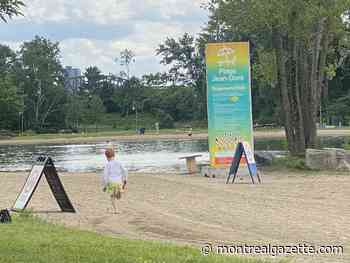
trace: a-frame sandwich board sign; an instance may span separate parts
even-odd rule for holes
[[[32,197],[41,179],[44,173],[46,179],[55,198],[62,212],[66,212],[75,213],[75,209],[70,201],[61,181],[58,175],[52,159],[49,157],[39,157],[36,162],[33,166],[29,175],[24,185],[13,206],[12,211],[22,211],[26,208]]]
[[[230,169],[227,179],[226,184],[230,183],[231,176],[233,175],[232,183],[234,183],[236,178],[238,169],[240,165],[241,159],[244,153],[245,159],[246,157],[247,166],[253,184],[255,184],[254,176],[255,177],[257,178],[259,183],[261,183],[261,179],[259,173],[258,173],[256,164],[254,156],[250,146],[249,143],[245,142],[239,142],[236,147],[235,155],[234,156]]]

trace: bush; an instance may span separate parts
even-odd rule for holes
[[[76,128],[69,128],[67,129],[63,129],[59,130],[59,133],[65,134],[78,133],[79,133],[79,130]]]
[[[58,129],[54,128],[42,128],[37,130],[37,134],[51,134],[58,133],[59,131]]]
[[[346,150],[350,150],[350,139],[346,139],[343,145],[343,148]]]
[[[11,138],[9,137],[14,137],[15,135],[14,133],[8,130],[0,130],[0,137]]]
[[[38,134],[33,130],[27,130],[24,132],[24,136],[32,136]]]

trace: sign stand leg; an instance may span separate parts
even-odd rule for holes
[[[260,185],[262,183],[259,172],[257,172],[258,183],[259,181]]]
[[[245,158],[247,161],[247,166],[252,183],[255,184],[254,176],[256,176],[259,183],[261,183],[261,179],[259,174],[257,170],[256,164],[253,153],[251,149],[249,144],[245,142],[239,142],[237,145],[234,157],[231,166],[227,179],[226,184],[228,184],[231,178],[231,175],[233,175],[232,184],[234,183],[237,176],[237,172],[240,164],[241,159],[244,153]]]

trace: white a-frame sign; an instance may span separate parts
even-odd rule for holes
[[[238,169],[243,155],[244,154],[251,179],[253,184],[255,184],[255,182],[254,178],[256,177],[259,183],[262,183],[259,173],[258,173],[256,164],[253,152],[248,142],[239,142],[236,147],[235,155],[234,156],[227,179],[226,184],[230,183],[231,177],[232,176],[233,176],[232,183],[234,183],[236,178]]]
[[[41,179],[44,173],[46,179],[55,198],[59,206],[63,212],[67,212],[74,213],[75,210],[67,195],[59,177],[53,162],[50,157],[38,157],[36,164],[32,168],[30,173],[24,185],[13,206],[12,211],[22,211],[26,208],[34,193]]]

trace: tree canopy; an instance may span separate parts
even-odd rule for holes
[[[340,50],[347,41],[347,22],[345,18],[350,4],[350,0],[332,1],[315,1],[299,0],[295,1],[279,0],[266,1],[256,0],[231,0],[229,1],[211,1],[210,9],[213,21],[217,22],[217,26],[214,30],[213,23],[209,25],[208,31],[221,30],[237,36],[237,40],[250,40],[257,57],[254,67],[269,84],[278,88],[280,95],[280,104],[283,111],[282,119],[286,132],[290,151],[295,154],[301,154],[305,152],[306,147],[316,147],[316,125],[319,121],[319,110],[323,96],[326,92],[328,79],[327,70],[339,62],[339,56],[333,54],[335,50]]]
[[[15,16],[23,15],[21,11],[21,8],[25,6],[24,5],[23,1],[17,0],[1,0],[0,3],[0,18],[3,22],[7,22],[9,18],[10,19]]]

